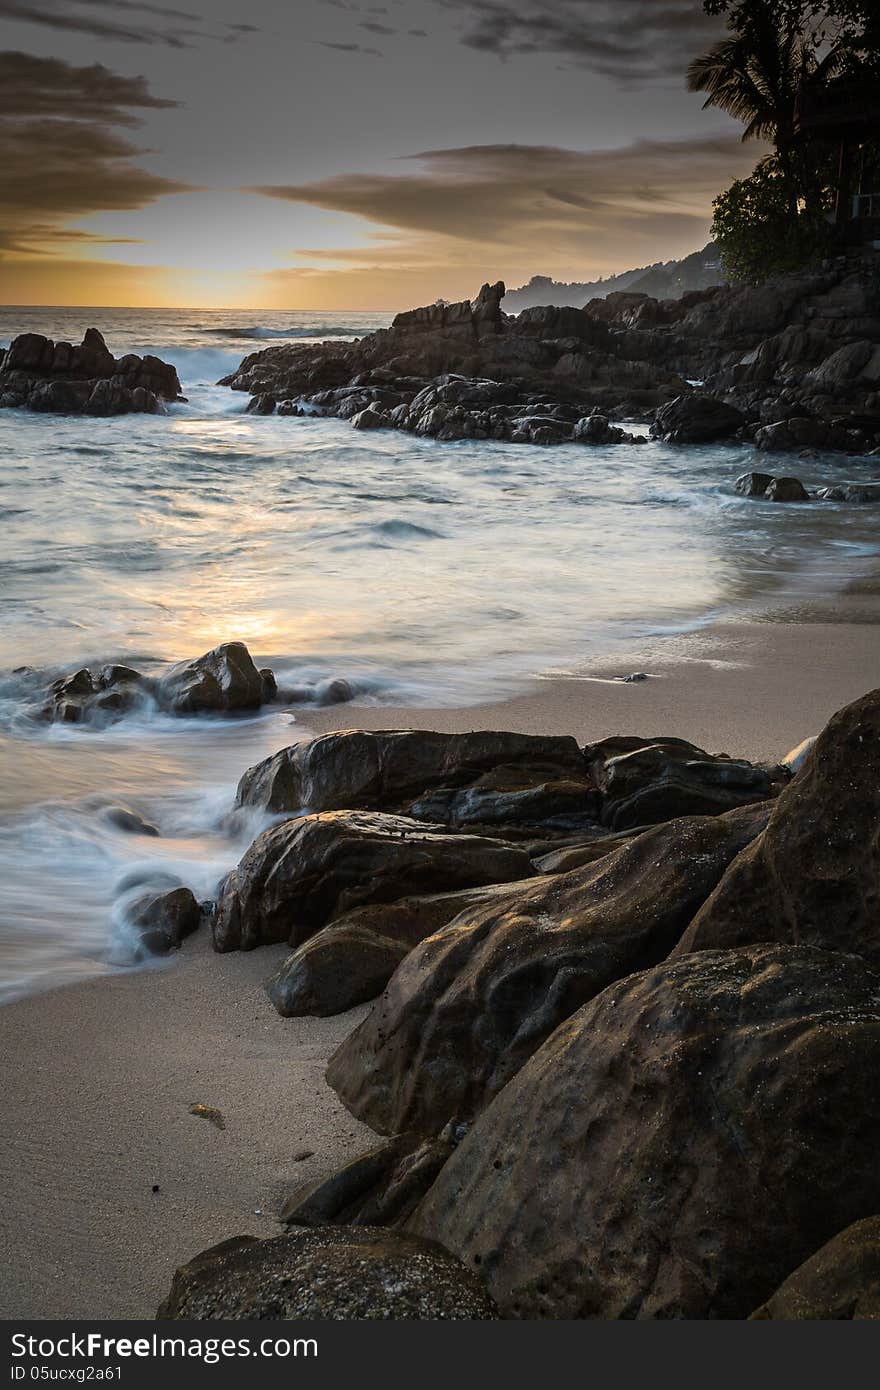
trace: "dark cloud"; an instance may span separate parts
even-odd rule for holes
[[[361,45],[355,42],[315,41],[317,46],[334,51],[350,54],[360,54],[378,57],[384,56],[378,49]]]
[[[36,117],[55,116],[96,121],[119,125],[136,125],[138,120],[132,110],[176,107],[179,103],[153,96],[149,91],[145,78],[121,76],[100,64],[77,68],[59,59],[39,57],[18,51],[0,51],[0,116]]]
[[[621,149],[581,151],[548,146],[494,145],[431,151],[412,156],[413,171],[400,174],[350,173],[303,185],[264,186],[251,191],[362,217],[372,223],[432,238],[440,237],[510,247],[581,255],[612,252],[616,237],[650,246],[671,238],[692,237],[694,247],[705,231],[712,197],[731,179],[745,172],[754,160],[754,149],[745,152],[738,134],[661,141],[641,140]]]
[[[81,239],[91,234],[65,231],[65,220],[99,212],[139,209],[163,194],[187,191],[189,186],[142,169],[132,159],[141,151],[113,127],[137,125],[137,110],[176,106],[174,102],[153,97],[142,77],[122,77],[99,64],[79,68],[57,59],[43,59],[15,52],[2,52],[0,58],[0,242],[6,250],[24,251],[53,242]]]
[[[699,0],[436,0],[444,9],[461,13],[461,42],[468,47],[503,58],[526,54],[556,55],[570,65],[580,65],[621,82],[640,82],[674,77],[682,80],[690,58],[718,34],[718,21],[706,18]]]
[[[173,48],[189,47],[201,40],[233,41],[257,30],[251,25],[221,25],[222,33],[210,28],[210,21],[195,12],[130,0],[0,0],[0,18],[47,27],[57,31],[84,34],[93,38],[123,43],[166,45]]]

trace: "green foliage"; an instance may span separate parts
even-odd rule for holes
[[[760,160],[752,175],[734,183],[713,202],[712,236],[718,244],[725,271],[732,280],[759,283],[774,275],[801,268],[822,258],[829,251],[830,229],[821,209],[799,210],[791,182],[773,156]]]

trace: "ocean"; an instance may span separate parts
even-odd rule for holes
[[[872,510],[826,503],[783,506],[740,498],[731,484],[755,462],[750,448],[725,446],[678,449],[663,445],[543,448],[490,442],[439,443],[396,432],[355,432],[347,422],[316,418],[247,416],[247,397],[214,384],[248,353],[273,342],[352,338],[388,324],[389,315],[328,312],[0,308],[0,344],[27,330],[74,342],[93,324],[116,354],[149,351],[176,365],[188,400],[165,415],[97,419],[0,412],[0,999],[134,964],[125,911],[145,887],[181,880],[209,898],[259,826],[231,823],[227,815],[240,772],[272,750],[308,734],[308,706],[335,677],[348,680],[360,702],[457,705],[504,697],[542,675],[576,673],[645,639],[797,596],[826,595],[879,552]],[[233,638],[247,643],[256,659],[302,689],[304,704],[243,719],[190,719],[137,715],[104,730],[48,725],[32,719],[35,696],[58,674],[119,659],[149,672]],[[784,460],[808,486],[876,477],[878,462],[828,458]],[[111,817],[120,805],[144,815],[158,835],[126,834]]]

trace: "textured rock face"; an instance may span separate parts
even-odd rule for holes
[[[677,816],[717,814],[776,796],[790,777],[785,767],[763,766],[708,753],[681,739],[608,738],[585,749],[585,758],[602,796],[602,823],[617,831],[663,822]]]
[[[206,1250],[175,1272],[168,1297],[158,1310],[157,1319],[212,1320],[494,1319],[498,1314],[478,1278],[437,1245],[406,1235],[368,1227],[329,1227],[318,1230],[301,1230],[266,1241],[242,1235]]]
[[[873,1216],[857,1222],[834,1237],[787,1278],[778,1290],[750,1316],[758,1320],[835,1320],[880,1319],[880,1216]]]
[[[691,394],[678,397],[659,409],[651,426],[651,434],[668,442],[684,444],[710,442],[714,440],[733,436],[746,422],[742,413],[734,407],[714,398],[697,394]]]
[[[473,835],[453,835],[404,817],[354,812],[331,812],[289,821],[261,833],[222,885],[214,923],[214,943],[217,950],[249,949],[264,943],[286,941],[295,947],[334,918],[367,903],[388,902],[410,895],[509,882],[532,874],[531,860],[523,849]]]
[[[236,711],[258,708],[267,698],[266,682],[263,675],[256,667],[244,643],[232,642],[221,645],[193,661],[175,666],[160,682],[159,693],[161,703],[177,713]]]
[[[282,1016],[333,1015],[379,995],[403,958],[414,946],[466,909],[506,890],[505,886],[405,898],[391,903],[371,904],[353,910],[310,937],[289,956],[267,984],[268,996]]]
[[[450,1127],[440,1137],[423,1141],[413,1135],[399,1135],[351,1161],[325,1179],[301,1187],[284,1202],[280,1217],[285,1224],[310,1226],[335,1225],[400,1225],[410,1216],[429,1189],[461,1136]]]
[[[612,981],[664,958],[732,859],[762,828],[768,813],[760,806],[719,818],[685,818],[641,835],[594,865],[555,877],[533,879],[465,912],[413,950],[395,972],[383,997],[332,1057],[326,1077],[349,1110],[379,1132],[436,1134],[451,1120],[467,1120],[480,1111],[562,1022]]]
[[[127,355],[115,360],[99,331],[90,327],[79,346],[53,341],[37,334],[21,334],[0,357],[0,406],[23,406],[40,411],[106,416],[134,412],[156,413],[163,411],[162,401],[175,401],[180,393],[180,383],[174,367],[153,356]]]
[[[800,772],[777,801],[765,833],[735,862],[687,930],[677,950],[681,952],[737,947],[759,941],[802,943],[857,954],[880,966],[880,920],[877,913],[880,890],[880,691],[871,692],[834,716],[811,749]]]
[[[459,794],[449,807],[451,822],[456,809],[471,821],[463,790],[474,789],[473,802],[479,798],[481,814],[493,819],[490,795],[479,793],[481,778],[503,771],[526,794],[544,795],[541,788],[561,783],[567,810],[572,806],[569,790],[574,783],[586,811],[595,801],[594,789],[587,775],[581,752],[574,738],[549,738],[503,733],[443,734],[418,731],[378,731],[351,730],[322,736],[310,742],[292,745],[245,772],[238,787],[237,804],[259,806],[271,812],[350,809],[405,810],[428,790],[443,789]],[[431,819],[440,819],[439,804],[430,811]]]
[[[761,947],[740,951],[705,952],[631,977],[612,986],[562,1025],[484,1112],[448,1161],[407,1228],[441,1242],[483,1277],[503,1316],[575,1318],[745,1317],[769,1297],[784,1277],[831,1236],[880,1207],[880,1170],[875,1160],[880,1133],[880,978],[852,957],[799,947]]]

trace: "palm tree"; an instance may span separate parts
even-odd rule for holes
[[[743,141],[756,138],[773,142],[780,168],[791,186],[792,210],[796,211],[799,198],[808,193],[808,178],[796,139],[798,99],[806,82],[813,90],[834,75],[843,59],[842,45],[832,45],[821,59],[799,23],[793,18],[770,13],[770,7],[756,6],[746,27],[720,41],[710,51],[694,60],[688,70],[688,89],[707,93],[704,107],[715,106],[745,123]]]

